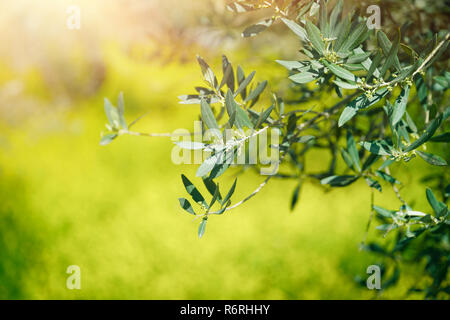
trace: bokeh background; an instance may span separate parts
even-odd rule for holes
[[[254,39],[241,39],[240,32],[253,17],[226,12],[224,1],[190,0],[65,1],[61,0],[16,0],[0,2],[0,299],[363,299],[375,297],[374,293],[354,281],[357,275],[364,277],[367,266],[377,262],[379,258],[359,249],[369,216],[370,192],[362,181],[346,189],[329,191],[310,181],[303,185],[298,206],[292,213],[289,209],[290,197],[297,182],[273,180],[257,197],[227,214],[209,219],[205,236],[200,241],[197,236],[197,223],[179,207],[177,198],[186,194],[179,175],[195,176],[196,166],[176,166],[169,160],[173,144],[168,138],[122,137],[107,147],[99,146],[100,133],[104,128],[103,97],[115,100],[120,91],[124,92],[128,121],[149,112],[134,128],[144,132],[171,132],[177,128],[192,129],[199,112],[198,107],[179,105],[177,96],[193,92],[193,87],[203,84],[195,56],[199,52],[216,70],[220,69],[221,54],[225,53],[234,65],[241,64],[247,72],[257,70],[257,80],[270,79],[270,90],[283,94],[289,86],[284,68],[275,63],[274,59],[295,59],[300,42],[280,25]],[[407,197],[416,200],[417,208],[426,208],[423,185],[414,179],[413,170],[424,170],[424,164],[414,159],[408,169],[396,175],[406,183],[411,183]],[[242,199],[262,181],[260,176],[250,173],[239,178],[235,199]],[[383,294],[382,298],[402,298],[414,279],[414,269],[403,274],[399,285]],[[82,290],[67,290],[68,265],[81,266]],[[81,29],[67,29],[68,6],[73,4],[81,8]],[[400,205],[391,192],[376,195],[375,201],[394,208]],[[327,155],[315,152],[308,163],[319,170],[327,165]],[[229,171],[223,179],[223,184],[231,186],[236,172]],[[334,96],[323,96],[324,105],[336,103]],[[382,240],[372,227],[369,238]]]

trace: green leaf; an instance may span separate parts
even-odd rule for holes
[[[401,119],[405,113],[408,100],[409,96],[410,88],[409,86],[405,86],[407,87],[403,88],[400,94],[396,100],[394,106],[394,108],[392,116],[392,125],[395,126]]]
[[[221,89],[226,82],[228,88],[233,92],[235,88],[235,79],[232,64],[230,63],[225,55],[222,55],[222,60],[223,76],[222,81],[219,87]]]
[[[319,29],[312,23],[308,20],[306,22],[306,29],[308,37],[310,40],[314,48],[321,55],[323,55],[325,49],[325,45],[321,37],[321,33]]]
[[[267,85],[268,81],[266,80],[262,81],[264,82],[259,83],[255,89],[251,91],[247,97],[246,96],[245,102],[247,102],[258,98],[261,93],[263,92]]]
[[[246,99],[245,98],[246,94],[244,94],[246,87],[249,85],[253,78],[255,74],[255,71],[253,71],[250,75],[245,78],[242,82],[240,82],[239,86],[234,95],[234,97],[235,97],[241,93],[242,98]]]
[[[450,142],[450,132],[445,132],[445,133],[435,136],[434,137],[430,139],[430,141],[435,142]]]
[[[427,188],[426,189],[426,196],[429,203],[436,215],[437,216],[439,217],[443,209],[447,206],[443,203],[437,200],[437,199],[431,189]]]
[[[196,176],[199,177],[203,177],[207,175],[216,165],[218,162],[218,161],[222,154],[220,153],[218,153],[211,156],[205,160],[203,162],[199,167],[196,173]]]
[[[367,58],[369,58],[371,54],[370,52],[363,52],[365,53],[354,54],[348,57],[346,61],[346,63],[351,64],[355,64],[363,62],[367,60]]]
[[[368,29],[365,21],[362,21],[345,40],[342,45],[339,49],[338,52],[349,52],[360,45],[367,38],[369,34],[369,30]]]
[[[201,194],[193,184],[186,176],[182,174],[181,177],[186,190],[190,195],[195,202],[201,204],[205,207],[207,208],[208,206],[205,200]]]
[[[394,64],[395,66],[398,61],[399,61],[397,56],[400,40],[400,34],[398,31],[397,36],[397,37],[394,43],[390,48],[389,53],[388,51],[387,55],[383,48],[383,51],[386,56],[386,60],[381,70],[381,75],[383,78],[389,68]],[[381,31],[380,30],[378,34],[385,34]],[[396,66],[397,70],[401,70],[401,68]]]
[[[353,161],[349,153],[343,148],[341,148],[340,151],[341,151],[341,155],[343,159],[346,163],[349,168],[353,169],[354,166]]]
[[[351,18],[349,14],[348,16],[343,19],[338,25],[334,34],[337,35],[337,39],[335,42],[334,47],[335,52],[339,52],[342,45],[347,38],[350,30],[351,24]]]
[[[201,222],[198,229],[198,237],[200,238],[204,235],[206,227],[207,219],[209,218],[205,217],[204,217]]]
[[[253,128],[253,124],[250,119],[246,111],[239,106],[237,106],[236,119],[236,123],[239,124],[240,127],[247,127],[252,129]]]
[[[353,74],[349,71],[337,65],[324,60],[322,63],[334,74],[338,77],[346,80],[355,82],[356,80],[356,78],[354,74]]]
[[[181,207],[186,211],[191,214],[196,215],[190,203],[187,199],[183,198],[180,198],[178,199]]]
[[[382,165],[377,169],[379,170],[383,170],[388,167],[396,161],[393,159],[388,159],[384,161]]]
[[[205,61],[198,55],[197,54],[197,59],[199,64],[201,68],[202,73],[204,78],[210,86],[214,88],[218,88],[218,82],[216,77],[213,71]]]
[[[428,92],[427,87],[422,76],[423,75],[418,74],[415,78],[415,83],[417,94],[419,98],[419,100],[422,106],[427,110],[428,106],[427,98],[428,96]]]
[[[308,38],[306,30],[295,22],[291,20],[285,18],[281,18],[282,21],[298,36],[299,36],[302,41],[307,42],[308,40]]]
[[[379,182],[369,177],[366,177],[365,180],[369,187],[373,188],[379,191],[380,192],[382,192],[382,188]]]
[[[231,118],[233,114],[236,114],[238,105],[237,104],[234,99],[233,94],[230,89],[227,92],[225,99],[225,104],[227,112],[230,118]]]
[[[121,125],[123,129],[128,130],[127,122],[126,121],[124,117],[124,113],[125,109],[124,102],[123,92],[121,92],[119,93],[118,102],[118,112],[120,125]]]
[[[328,184],[334,187],[342,187],[347,186],[351,184],[356,181],[359,177],[357,176],[352,175],[348,175],[338,176],[334,175],[323,179],[321,180],[321,184]]]
[[[355,83],[350,83],[342,81],[338,79],[335,79],[333,82],[338,86],[341,88],[346,89],[356,89],[360,87],[354,82]]]
[[[370,142],[368,141],[360,142],[360,143],[365,149],[374,154],[378,155],[387,156],[391,155],[390,147],[382,140],[380,141],[374,141]]]
[[[373,208],[378,214],[386,218],[392,218],[393,212],[378,206],[374,205]]]
[[[216,191],[218,191],[218,200],[221,201],[222,199],[222,195],[221,197],[220,190],[219,192],[217,186],[215,183],[212,179],[208,177],[204,177],[203,180],[203,182],[209,193],[213,196],[215,195]]]
[[[201,112],[202,118],[206,125],[209,129],[215,129],[219,130],[219,127],[215,118],[212,110],[210,106],[206,100],[202,99],[201,104]]]
[[[104,107],[107,118],[112,128],[118,128],[119,124],[120,124],[119,119],[119,115],[118,111],[111,103],[106,97],[104,100]]]
[[[343,126],[345,123],[351,119],[357,114],[358,110],[367,108],[371,106],[379,101],[386,96],[389,91],[385,87],[375,92],[375,95],[369,99],[365,94],[359,96],[349,103],[349,104],[342,112],[338,122],[339,127]]]
[[[211,201],[209,205],[209,208],[213,208],[212,207],[219,197],[220,193],[219,188],[219,183],[218,185],[217,183],[216,188]]]
[[[301,187],[301,184],[300,181],[294,190],[291,200],[290,210],[293,211],[298,201],[299,197],[299,195]]]
[[[237,182],[237,178],[236,178],[232,186],[227,194],[224,199],[222,203],[225,204],[230,200],[232,195],[234,194]]]
[[[363,164],[362,169],[362,171],[364,171],[370,168],[380,157],[380,156],[376,154],[370,153],[366,160]]]
[[[242,36],[243,37],[252,37],[256,35],[265,30],[272,25],[274,20],[270,18],[271,19],[266,19],[262,21],[248,27],[243,31]]]
[[[414,150],[424,143],[431,139],[434,134],[441,124],[443,120],[443,114],[439,114],[437,117],[430,122],[425,132],[415,141],[404,150],[407,152]]]
[[[352,159],[352,161],[355,166],[357,171],[361,172],[360,161],[358,152],[354,138],[350,131],[347,131],[347,149]]]
[[[102,136],[100,143],[101,146],[105,146],[112,142],[118,135],[116,134],[106,134]]]
[[[342,12],[343,4],[343,0],[339,0],[335,6],[334,7],[330,15],[330,36],[332,36],[332,38],[335,34],[337,21],[338,21],[339,16]]]
[[[383,31],[379,30],[377,33],[377,38],[379,46],[381,47],[384,54],[386,58],[390,56],[392,52],[392,43]],[[393,63],[396,69],[400,71],[401,70],[401,66],[398,58],[395,52],[395,56],[391,57],[393,58],[392,64]],[[398,32],[397,37],[397,39],[395,43],[399,44],[400,39],[400,35]],[[398,48],[394,51],[398,51]]]
[[[319,78],[319,75],[315,73],[307,72],[306,71],[304,72],[298,73],[293,75],[289,77],[289,79],[299,84],[303,84],[308,83]]]
[[[378,67],[380,64],[382,57],[382,52],[379,50],[378,50],[375,56],[373,61],[371,63],[366,76],[366,81],[369,81],[372,76],[372,75],[379,76],[379,72],[376,72]]]
[[[319,22],[320,29],[324,37],[328,38],[329,36],[329,31],[328,18],[327,5],[324,0],[320,0]]]
[[[271,113],[274,108],[274,105],[272,105],[266,110],[260,113],[260,115],[255,126],[255,128],[258,128],[267,120]]]
[[[447,166],[447,162],[442,158],[440,156],[425,152],[416,150],[416,153],[424,160],[428,163],[432,165],[439,166]]]
[[[392,184],[400,184],[400,182],[390,175],[382,171],[378,170],[374,172],[376,173],[375,174],[383,179],[388,182]]]

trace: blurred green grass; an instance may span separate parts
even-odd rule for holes
[[[107,147],[99,147],[100,132],[104,127],[103,96],[114,99],[120,91],[124,91],[129,120],[147,110],[151,112],[135,127],[142,131],[170,132],[177,128],[191,128],[199,108],[177,105],[177,95],[192,92],[192,87],[199,84],[200,74],[196,63],[163,65],[157,62],[134,61],[113,46],[105,49],[106,79],[99,91],[93,96],[76,100],[71,108],[55,111],[44,103],[52,91],[40,82],[38,74],[13,75],[6,69],[0,78],[4,82],[14,76],[25,82],[26,92],[45,105],[25,121],[13,126],[1,124],[0,155],[0,298],[7,299],[363,299],[373,297],[373,292],[358,286],[353,279],[357,273],[364,276],[367,266],[377,262],[377,258],[359,249],[369,215],[370,192],[363,181],[348,188],[326,192],[318,185],[307,182],[303,185],[298,206],[291,214],[288,203],[296,182],[274,180],[253,200],[226,214],[209,220],[205,236],[199,241],[196,231],[198,222],[179,208],[177,198],[186,195],[179,174],[184,173],[194,178],[196,166],[176,166],[169,160],[173,144],[166,138],[122,137]],[[254,174],[240,177],[234,201],[244,197],[258,185],[262,178]],[[82,290],[68,290],[66,286],[68,265],[77,265],[81,267]],[[255,64],[260,78],[285,71],[274,63],[261,65]],[[376,195],[376,201],[398,207],[398,201],[385,185],[385,193]],[[312,153],[308,162],[312,168],[325,166],[326,154]],[[403,279],[402,285],[388,292],[385,298],[400,298],[412,277]],[[419,206],[425,206],[419,185],[408,190],[408,197],[418,198]],[[234,177],[231,171],[223,179],[222,185],[231,186]],[[412,175],[405,170],[401,175],[405,182],[413,180]],[[420,170],[422,164],[413,160],[409,167],[413,170]],[[372,224],[371,239],[376,236]]]

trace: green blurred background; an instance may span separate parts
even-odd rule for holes
[[[364,277],[367,266],[378,262],[377,257],[359,250],[369,215],[370,192],[363,182],[330,192],[315,183],[305,183],[302,187],[299,204],[293,212],[289,211],[290,196],[297,182],[273,180],[257,197],[227,214],[210,219],[205,236],[199,241],[196,231],[198,222],[179,208],[177,198],[186,195],[179,174],[194,178],[196,166],[176,166],[169,160],[173,144],[168,138],[122,137],[106,147],[99,146],[100,132],[104,129],[103,97],[114,101],[120,91],[124,92],[128,121],[149,111],[134,129],[146,132],[171,132],[177,128],[192,129],[199,111],[198,107],[178,105],[177,95],[192,93],[194,86],[202,84],[200,71],[195,60],[196,52],[206,57],[216,70],[220,69],[220,54],[225,53],[235,66],[240,63],[248,73],[255,68],[258,80],[269,79],[272,91],[283,92],[287,89],[286,71],[273,60],[296,57],[297,39],[290,35],[280,38],[270,32],[252,40],[243,40],[238,36],[247,19],[225,12],[223,1],[76,1],[81,10],[81,30],[69,30],[66,25],[68,1],[39,1],[22,0],[0,4],[1,37],[0,60],[0,299],[364,299],[374,297],[374,293],[356,283],[355,275]],[[264,179],[253,173],[239,178],[235,201],[244,197]],[[414,278],[414,269],[401,278],[400,285],[383,294],[382,298],[402,298]],[[68,265],[78,265],[81,269],[81,290],[67,290],[66,284]],[[412,160],[408,170],[397,175],[404,183],[415,183],[412,172],[425,168],[420,161]],[[417,198],[417,208],[426,207],[422,185],[416,183],[408,192],[409,199]],[[375,201],[390,207],[398,207],[399,203],[391,192],[375,195]],[[327,154],[310,154],[310,166],[319,169],[327,165]],[[236,171],[229,171],[220,183],[231,187]],[[327,106],[337,101],[331,96],[322,100]],[[276,47],[266,45],[274,40],[284,46]],[[381,238],[371,229],[369,239]],[[192,179],[199,186],[199,179]]]

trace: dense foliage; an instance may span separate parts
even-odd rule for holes
[[[257,10],[265,10],[267,17],[243,30],[242,37],[253,37],[281,20],[301,41],[302,59],[276,61],[288,70],[293,90],[299,98],[295,101],[285,101],[274,93],[270,94],[271,104],[263,105],[267,99],[260,99],[266,92],[268,81],[254,83],[255,72],[246,73],[241,66],[234,67],[225,55],[222,59],[222,77],[219,82],[215,72],[201,56],[197,57],[206,86],[195,88],[198,93],[181,96],[182,104],[199,104],[204,128],[215,130],[208,143],[176,141],[180,148],[196,151],[203,150],[209,155],[199,167],[197,173],[211,195],[202,195],[188,177],[182,174],[182,182],[195,205],[185,198],[178,199],[182,208],[200,220],[198,235],[202,238],[209,220],[213,215],[221,215],[242,204],[254,196],[274,177],[299,181],[291,197],[291,208],[295,208],[304,181],[310,179],[318,181],[326,188],[345,187],[363,179],[374,194],[390,187],[401,203],[398,208],[387,208],[381,203],[375,204],[372,197],[369,227],[374,216],[381,222],[376,228],[385,236],[392,232],[396,235],[380,244],[363,242],[362,247],[384,257],[383,290],[399,280],[401,263],[415,264],[423,270],[423,276],[411,290],[424,292],[425,298],[448,298],[450,293],[449,275],[450,242],[449,213],[447,203],[450,192],[447,168],[449,135],[446,122],[450,114],[447,92],[450,82],[445,51],[448,45],[450,33],[445,29],[433,34],[421,26],[414,33],[408,23],[399,28],[379,29],[371,28],[366,15],[351,11],[346,13],[343,1],[272,1],[232,1],[227,7],[237,14]],[[247,148],[252,138],[270,130],[278,129],[281,134],[279,144],[271,145],[272,152],[279,153],[279,171],[266,177],[256,190],[242,200],[235,202],[236,179],[223,196],[219,189],[218,179],[229,167],[236,167],[232,161],[247,151],[244,164],[237,166],[243,171],[261,166],[251,163]],[[390,166],[396,162],[406,166],[410,160],[417,157],[440,170],[436,173],[423,178],[430,187],[423,191],[429,203],[429,210],[425,212],[415,210],[400,193],[399,186],[407,193],[407,186],[397,179]],[[101,144],[106,145],[121,135],[158,135],[130,131],[135,122],[127,124],[124,115],[124,101],[121,93],[116,108],[105,98],[105,110],[109,121],[107,133],[102,136]],[[327,149],[331,155],[330,165],[321,172],[309,172],[306,163],[306,154],[313,149]],[[320,100],[324,93],[337,95],[341,100],[331,107],[322,105]],[[311,101],[311,108],[299,109],[294,105]],[[227,135],[230,130],[236,134],[232,137]],[[339,165],[342,160],[346,167]]]

